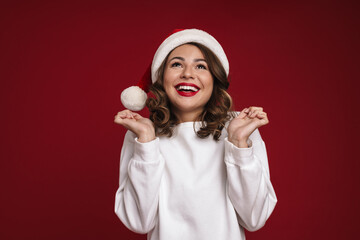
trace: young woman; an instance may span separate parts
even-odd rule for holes
[[[150,90],[154,96],[145,102],[150,112],[150,120],[130,110],[121,111],[115,117],[115,122],[130,130],[126,133],[121,154],[119,187],[116,193],[115,212],[121,220],[129,229],[138,233],[148,233],[148,240],[197,240],[201,239],[212,240],[226,239],[231,240],[245,239],[243,227],[252,232],[262,227],[274,209],[277,199],[270,180],[266,149],[258,129],[269,122],[266,114],[261,107],[248,107],[237,113],[232,112],[232,98],[227,94],[229,66],[226,56],[220,44],[208,33],[195,29],[189,29],[176,32],[168,37],[159,47],[152,62],[151,77],[153,83]]]

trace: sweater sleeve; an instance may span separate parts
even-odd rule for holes
[[[227,183],[227,191],[230,199],[238,215],[238,221],[243,227],[250,231],[255,231],[261,228],[269,217],[275,207],[277,200],[273,187],[270,181],[270,177],[266,149],[265,144],[261,137],[258,129],[256,129],[250,136],[248,142],[250,148],[238,148],[226,139],[225,140],[225,163],[226,165],[228,178]]]
[[[159,194],[160,184],[164,169],[164,160],[160,154],[158,138],[148,143],[141,143],[136,140],[136,135],[128,131],[125,136],[120,158],[120,168],[119,187],[116,193],[115,200],[115,212],[126,227],[135,232],[140,233],[147,233],[155,226],[157,219]]]

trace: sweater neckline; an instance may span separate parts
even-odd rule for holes
[[[195,127],[198,126],[200,126],[201,122],[202,121],[191,121],[187,122],[183,122],[176,125],[178,127],[193,127],[195,123]]]

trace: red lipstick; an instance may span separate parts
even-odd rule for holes
[[[176,89],[178,94],[185,97],[191,97],[197,94],[200,88],[196,85],[191,83],[180,83],[176,85],[175,88]]]

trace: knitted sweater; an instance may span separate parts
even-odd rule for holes
[[[115,212],[127,228],[138,233],[148,233],[148,240],[218,240],[222,239],[233,240],[245,239],[243,227],[250,231],[255,231],[263,226],[276,205],[277,199],[270,180],[268,162],[265,144],[257,128],[250,136],[248,142],[250,148],[238,148],[227,140],[227,132],[224,128],[219,141],[215,141],[211,136],[205,139],[198,138],[193,128],[198,129],[200,124],[196,122],[184,122],[175,127],[173,137],[159,137],[148,143],[137,142],[136,135],[129,131],[126,134],[121,152],[119,188],[116,193],[115,202]]]

